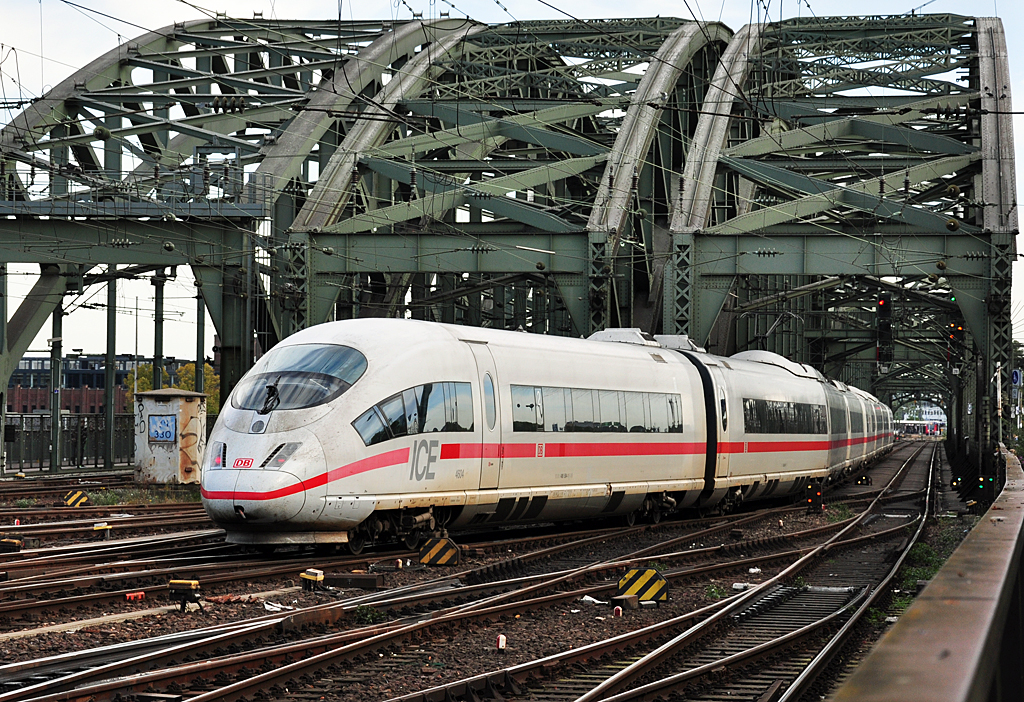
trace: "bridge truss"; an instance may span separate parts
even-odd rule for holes
[[[5,215],[0,262],[40,264],[37,285],[3,331],[0,375],[9,372],[65,295],[117,277],[153,272],[158,284],[172,266],[191,266],[201,307],[210,313],[221,337],[224,397],[259,352],[299,329],[333,319],[391,315],[580,337],[607,326],[637,326],[653,333],[687,334],[717,354],[757,348],[775,351],[862,387],[893,404],[929,398],[946,408],[959,445],[980,464],[998,427],[990,421],[994,364],[1011,368],[1010,282],[1017,227],[1008,64],[999,19],[926,16],[805,18],[739,29],[669,18],[522,22],[491,26],[454,18],[400,22],[288,22],[220,17],[178,24],[139,37],[99,57],[31,105],[0,131],[0,210]],[[893,307],[880,332],[877,302],[885,294]]]

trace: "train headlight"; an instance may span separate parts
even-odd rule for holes
[[[222,442],[214,442],[210,447],[209,455],[210,457],[208,469],[215,470],[224,468],[225,466],[227,450],[226,444]]]
[[[270,453],[259,467],[274,470],[280,469],[290,458],[301,445],[299,442],[292,442],[279,445]]]

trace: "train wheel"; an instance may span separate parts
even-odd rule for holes
[[[627,527],[633,527],[636,522],[636,512],[634,511],[628,513],[622,517],[623,524]]]
[[[359,555],[364,549],[366,544],[366,540],[364,536],[360,534],[350,533],[347,544],[349,552],[353,555]]]
[[[657,509],[653,509],[648,513],[648,518],[651,524],[659,524],[662,518],[662,514],[661,510]]]
[[[403,541],[404,545],[410,550],[416,550],[419,545],[421,537],[419,529],[415,529],[405,535]]]

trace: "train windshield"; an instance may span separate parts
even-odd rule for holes
[[[367,366],[365,355],[347,346],[328,344],[301,344],[276,348],[264,355],[239,383],[231,397],[231,403],[236,409],[255,410],[263,414],[276,410],[302,409],[328,402],[340,396],[362,376]]]

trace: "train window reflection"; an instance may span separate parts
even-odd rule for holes
[[[554,432],[562,432],[566,431],[567,422],[571,421],[572,414],[571,397],[567,398],[567,392],[564,388],[543,387],[543,410],[544,422],[546,430]]]
[[[406,389],[402,394],[405,407],[407,430],[409,434],[414,434],[419,432],[419,427],[417,403],[415,393],[415,388]]]
[[[240,382],[231,396],[231,403],[236,409],[255,410],[265,414],[271,411],[308,408],[337,398],[356,382],[365,371],[367,363],[362,353],[349,347],[332,344],[300,344],[272,349],[259,360]]]
[[[606,432],[616,432],[625,431],[625,427],[622,423],[620,415],[619,398],[619,393],[615,391],[601,390],[598,393],[599,402],[601,431]]]
[[[450,420],[444,431],[461,431],[466,432],[473,431],[473,416],[472,393],[470,383],[448,383],[447,402],[451,410],[449,414]]]
[[[624,392],[625,419],[625,425],[629,432],[636,433],[646,432],[644,405],[644,394],[635,392]]]
[[[513,431],[591,432],[682,433],[682,416],[679,396],[660,393],[643,393],[609,390],[598,390],[571,388],[512,386],[513,412]]]
[[[536,401],[534,387],[511,386],[513,431],[543,431],[543,426],[538,426]]]
[[[390,437],[386,429],[375,408],[371,408],[353,422],[354,427],[364,442],[367,447],[385,441]]]
[[[666,395],[658,393],[648,393],[650,412],[650,421],[648,425],[650,431],[658,433],[667,432],[670,424],[669,420],[668,399]]]
[[[446,422],[443,383],[429,383],[414,388],[420,421],[420,432],[437,432],[443,430]]]
[[[598,423],[594,403],[593,391],[588,389],[570,389],[573,421],[567,431],[582,432],[599,431]]]
[[[403,399],[401,393],[381,403],[379,407],[386,421],[392,436],[397,437],[403,436],[407,434],[407,426]]]
[[[471,383],[462,382],[427,383],[410,388],[387,399],[363,413],[352,424],[367,446],[390,439],[412,434],[435,432],[472,432],[474,417]]]

